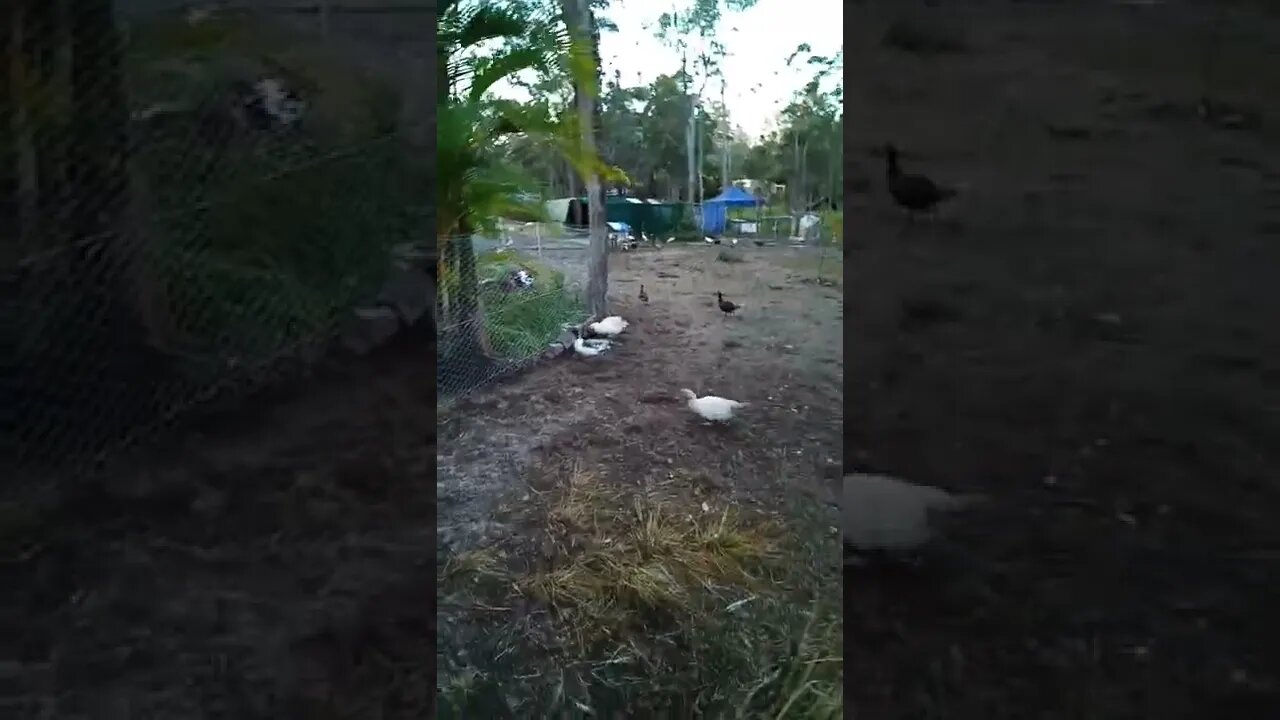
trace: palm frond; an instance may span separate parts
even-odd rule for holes
[[[525,34],[530,18],[517,7],[487,4],[453,2],[448,10],[440,10],[437,31],[438,43],[459,52],[470,50],[486,42],[520,37]]]
[[[547,64],[550,57],[554,56],[556,50],[535,46],[514,47],[502,53],[485,59],[483,63],[479,64],[470,79],[468,94],[471,101],[477,101],[497,83],[523,71],[536,68]]]

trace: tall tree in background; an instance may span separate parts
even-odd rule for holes
[[[699,115],[705,115],[701,99],[711,79],[715,77],[723,78],[722,62],[727,51],[717,38],[717,30],[725,12],[741,11],[753,7],[757,0],[693,0],[685,10],[662,13],[658,23],[658,37],[680,53],[682,61],[681,79],[688,106],[685,135],[686,145],[689,201],[701,203],[704,199],[704,165],[706,157],[704,123],[700,121]]]
[[[823,89],[832,79],[839,76],[843,61],[842,52],[830,57],[813,54],[810,45],[802,44],[786,59],[788,66],[803,64],[813,70],[814,74],[794,96],[781,115],[780,140],[790,143],[792,155],[788,184],[792,195],[792,210],[797,212],[805,209],[821,196],[831,202],[841,195],[842,177],[843,125],[842,89],[838,83],[830,90]],[[817,166],[811,165],[811,158],[818,160]]]

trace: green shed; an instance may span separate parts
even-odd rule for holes
[[[682,204],[630,197],[608,196],[606,200],[606,213],[608,221],[626,223],[637,233],[642,232],[651,237],[657,235],[671,235],[675,233],[683,218],[684,208]],[[583,209],[587,207],[587,197],[577,198]],[[585,211],[581,217],[585,221]]]

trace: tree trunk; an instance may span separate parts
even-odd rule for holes
[[[607,296],[608,274],[604,197],[599,175],[594,169],[589,169],[584,179],[587,188],[590,238],[587,292],[588,311],[593,317],[602,318],[607,314]],[[583,87],[575,77],[575,104],[581,129],[581,148],[588,157],[598,158],[595,138],[597,117],[596,105],[599,83],[599,63],[596,59],[595,87]],[[589,43],[589,51],[594,59],[599,58],[589,0],[562,0],[562,7],[567,25],[577,44],[573,52],[581,52],[581,43]]]
[[[798,134],[793,134],[793,158],[791,188],[791,209],[793,213],[799,212],[799,204],[802,190],[801,185],[801,179],[799,175],[800,169],[800,147]]]
[[[471,352],[487,357],[494,353],[488,338],[482,299],[479,290],[479,281],[472,237],[474,230],[465,218],[456,233],[448,238],[447,243],[449,260],[452,264],[452,273],[456,283],[450,306],[451,324],[458,336],[454,341],[463,343]]]
[[[703,123],[698,122],[696,126],[697,134],[697,141],[696,143],[697,149],[696,161],[697,167],[698,203],[701,207],[705,202],[704,170],[705,168],[705,136]]]
[[[723,145],[721,151],[722,162],[721,163],[721,184],[722,188],[728,188],[731,184],[730,176],[731,166],[730,150],[732,146],[732,129],[727,120],[725,120],[722,127],[723,131]],[[722,74],[721,79],[721,108],[727,108],[726,96],[727,88],[727,82]]]
[[[834,142],[832,152],[828,153],[828,179],[827,186],[828,190],[827,195],[830,205],[834,206],[840,196],[837,192],[835,180],[836,174],[836,163],[838,158],[842,158],[842,153],[835,151]]]
[[[158,284],[150,275],[144,252],[146,238],[145,211],[138,207],[134,187],[138,177],[132,162],[128,111],[123,70],[123,49],[116,29],[111,0],[70,0],[68,15],[71,52],[71,134],[66,178],[68,198],[74,198],[67,227],[72,238],[81,242],[81,250],[75,254],[76,276],[85,279],[84,287],[100,290],[106,294],[105,317],[120,338],[139,333],[135,339],[152,348],[167,344],[173,336]]]
[[[801,146],[799,161],[799,170],[798,174],[802,184],[801,189],[803,200],[802,209],[808,210],[813,200],[812,193],[808,181],[808,168],[807,157],[808,139]]]
[[[590,29],[591,49],[597,92],[599,93],[603,87],[602,60],[600,53],[600,29],[595,17],[590,8],[590,0],[586,0],[585,8],[587,24]],[[592,103],[592,137],[597,140],[596,154],[607,157],[601,153],[599,141],[606,136],[603,126],[602,105],[602,98],[598,93]],[[598,183],[599,206],[602,228],[607,219],[606,189],[603,183]]]
[[[25,319],[24,337],[38,332],[40,343],[28,346],[16,360],[15,371],[24,387],[18,398],[22,412],[40,413],[52,434],[22,451],[64,459],[68,444],[95,451],[105,449],[156,418],[163,398],[157,393],[175,378],[171,359],[158,349],[171,335],[168,308],[145,260],[145,215],[136,205],[131,157],[130,123],[123,74],[123,51],[110,0],[61,0],[41,3],[23,0],[25,51],[9,54],[27,62],[20,74],[28,89],[38,87],[45,102],[25,118],[32,126],[24,163],[26,191],[34,190],[40,218],[41,249],[56,250],[45,262],[34,264],[28,278],[38,293],[41,315]],[[29,324],[47,320],[45,327]]]
[[[687,55],[682,60],[682,91],[689,104],[689,110],[685,129],[687,184],[688,201],[692,205],[695,201],[696,184],[695,147],[696,139],[695,132],[696,114],[694,97],[690,94],[690,78],[687,72]]]
[[[407,64],[398,132],[406,145],[422,163],[431,162],[436,154],[437,125],[435,108],[439,98],[438,88],[432,89],[430,85],[439,80],[424,57],[414,57]],[[427,339],[434,344],[440,312],[438,287],[440,280],[437,263],[429,263],[414,268],[428,274],[432,280],[429,322],[420,321],[413,330],[416,338]],[[438,227],[437,210],[434,203],[427,201],[425,205],[424,227],[434,229]],[[426,251],[438,258],[440,250],[439,243],[432,237]],[[421,189],[427,198],[433,197],[435,188],[429,185]],[[435,362],[435,352],[432,351],[430,362]]]
[[[9,11],[8,25],[9,45],[7,80],[13,102],[9,122],[13,146],[17,200],[17,230],[15,234],[20,254],[32,253],[41,248],[41,241],[38,160],[34,129],[28,106],[36,78],[35,64],[28,49],[34,44],[29,36],[27,7],[29,0],[15,0]]]
[[[492,351],[486,330],[476,268],[476,257],[472,238],[473,230],[468,217],[464,215],[455,225],[452,220],[442,223],[437,219],[437,246],[440,260],[437,264],[437,313],[446,318],[455,348],[466,347],[467,351],[488,356]],[[448,48],[437,45],[437,107],[449,107],[454,101],[452,90],[454,79],[449,73]],[[425,115],[434,120],[434,115],[424,109]]]
[[[18,186],[15,140],[10,133],[6,138],[9,142],[0,142],[0,197],[17,198]],[[16,204],[0,203],[0,261],[7,262],[13,258],[20,231]],[[9,66],[6,66],[0,74],[0,97],[5,99],[3,113],[0,117],[0,122],[11,130],[14,124],[13,115],[17,111],[16,104],[10,100],[14,96],[10,78]],[[0,23],[0,40],[5,51],[3,56],[12,59],[14,53],[11,14],[7,11]]]

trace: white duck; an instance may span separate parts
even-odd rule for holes
[[[929,517],[932,512],[956,510],[968,503],[969,499],[956,496],[938,488],[914,484],[888,476],[856,473],[843,477],[843,519],[844,541],[860,551],[875,550],[894,552],[913,550],[925,544],[933,533]]]
[[[595,357],[607,351],[611,346],[611,341],[600,339],[584,339],[581,337],[577,337],[574,342],[573,347],[576,353],[584,357]]]
[[[727,421],[731,419],[738,408],[745,407],[746,403],[710,395],[699,398],[694,392],[688,389],[681,389],[681,393],[687,398],[687,405],[695,413],[704,419],[710,421]]]
[[[629,323],[619,316],[609,316],[597,322],[589,324],[588,327],[592,334],[607,337],[615,337],[620,334],[628,327]]]

